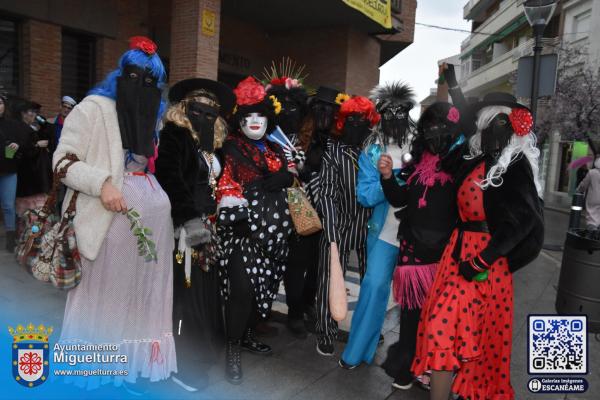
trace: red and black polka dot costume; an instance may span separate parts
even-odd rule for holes
[[[510,359],[512,340],[513,292],[512,278],[506,257],[500,257],[490,266],[487,280],[482,282],[468,281],[459,274],[457,262],[452,256],[460,231],[455,229],[441,259],[437,274],[421,315],[417,339],[417,349],[412,368],[413,374],[424,381],[431,370],[452,371],[457,372],[451,391],[467,399],[513,400],[515,395],[510,383]],[[461,222],[485,221],[486,217],[483,204],[483,190],[477,185],[485,176],[485,165],[482,161],[467,177],[459,187],[457,200]],[[459,261],[468,260],[476,256],[486,247],[490,237],[489,233],[464,231]]]
[[[228,264],[234,252],[240,253],[243,265],[254,293],[258,314],[266,318],[277,295],[280,282],[283,276],[288,248],[287,240],[293,228],[287,202],[286,190],[281,190],[280,200],[273,204],[265,205],[261,196],[264,191],[254,186],[268,174],[296,166],[288,163],[278,145],[263,140],[263,150],[239,133],[233,133],[228,136],[223,147],[224,159],[224,169],[216,190],[217,201],[219,205],[217,223],[218,232],[220,239],[220,262],[221,292],[226,300],[230,297],[229,289]],[[247,224],[251,233],[247,236],[242,237],[234,235],[233,226],[238,223]]]

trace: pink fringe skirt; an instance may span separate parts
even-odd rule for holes
[[[395,301],[401,308],[412,309],[420,309],[424,304],[427,294],[432,286],[438,265],[438,262],[433,264],[411,265],[398,265],[394,271],[393,282],[393,293]]]

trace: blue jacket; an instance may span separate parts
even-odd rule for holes
[[[356,190],[358,202],[364,207],[373,208],[373,212],[368,224],[367,249],[371,248],[378,239],[380,233],[384,225],[388,211],[390,206],[384,195],[380,180],[380,174],[377,168],[377,163],[382,152],[381,146],[377,144],[373,144],[360,153],[358,164],[359,165],[358,174],[358,181]],[[394,169],[394,175],[397,175],[400,169]]]

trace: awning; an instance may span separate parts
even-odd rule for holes
[[[465,53],[460,55],[461,60],[465,59],[470,56],[475,52],[481,49],[486,48],[491,44],[500,41],[518,29],[527,22],[526,16],[523,14],[505,27],[505,28],[496,34],[490,36],[477,46]],[[477,34],[474,31],[473,35]]]

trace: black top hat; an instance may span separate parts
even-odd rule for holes
[[[170,103],[176,103],[185,99],[187,95],[196,90],[204,90],[215,95],[220,106],[219,113],[224,116],[230,114],[234,107],[236,98],[233,90],[226,85],[220,82],[208,79],[200,78],[191,78],[178,82],[170,88],[168,96]]]
[[[485,107],[492,106],[506,106],[512,108],[522,108],[529,109],[525,105],[518,103],[515,97],[509,93],[501,92],[491,92],[484,96],[483,100],[475,103],[470,106],[473,113],[474,114],[480,110]]]
[[[339,104],[335,102],[337,97],[340,92],[339,90],[323,86],[320,86],[317,90],[311,101],[317,100],[333,104]]]

